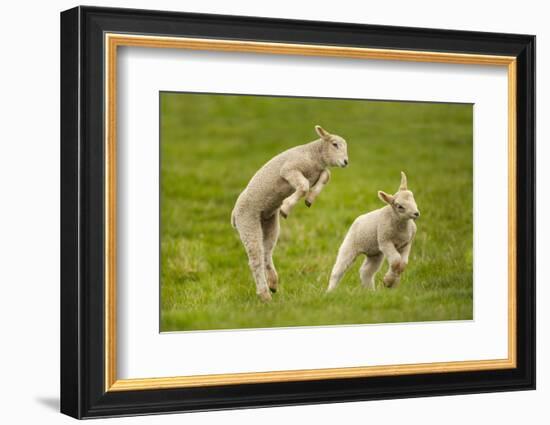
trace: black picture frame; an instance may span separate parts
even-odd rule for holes
[[[81,418],[321,403],[535,389],[535,36],[527,35],[459,31],[229,16],[109,8],[77,7],[61,13],[61,412],[76,418]],[[287,382],[131,391],[106,392],[104,382],[105,361],[104,324],[104,195],[105,185],[104,144],[104,32],[130,33],[287,43],[299,43],[339,46],[516,56],[517,62],[517,367],[513,369]]]

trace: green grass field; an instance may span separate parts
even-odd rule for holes
[[[473,319],[472,236],[473,154],[471,105],[437,104],[161,93],[161,331],[302,326]],[[230,225],[230,214],[236,199],[256,170],[274,155],[288,148],[316,139],[315,123],[348,140],[350,166],[345,169],[333,169],[331,180],[310,210],[302,203],[295,208],[288,220],[281,220],[281,235],[273,256],[280,278],[279,290],[270,304],[264,304],[257,299],[245,252],[236,232]],[[417,222],[418,230],[408,266],[397,289],[384,289],[382,282],[386,262],[377,276],[377,291],[369,292],[361,288],[358,274],[359,258],[348,272],[335,293],[324,294],[339,245],[353,220],[359,215],[384,205],[377,197],[377,189],[394,193],[399,186],[401,169],[405,171],[422,216]]]

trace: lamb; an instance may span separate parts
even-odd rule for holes
[[[307,144],[294,147],[275,156],[258,170],[238,198],[231,215],[232,225],[238,232],[247,254],[251,271],[256,284],[256,292],[262,301],[271,301],[271,292],[276,292],[278,283],[278,275],[273,263],[272,254],[278,239],[279,231],[279,214],[286,219],[296,204],[304,197],[306,206],[310,207],[330,178],[329,167],[346,167],[348,163],[347,144],[342,137],[331,134],[318,125],[314,127],[320,138]]]
[[[386,256],[390,266],[383,280],[386,287],[394,288],[398,286],[401,274],[407,266],[413,240],[416,233],[416,226],[415,221],[420,215],[412,192],[407,189],[407,178],[404,172],[401,172],[401,182],[398,192],[392,196],[382,191],[378,191],[378,197],[388,205],[358,217],[351,226],[339,250],[335,264],[332,270],[327,293],[334,290],[347,270],[355,260],[358,255],[363,254],[367,256],[360,269],[360,277],[363,287],[371,290],[375,289],[374,277]]]

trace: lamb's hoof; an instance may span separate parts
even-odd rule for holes
[[[385,275],[383,279],[383,281],[386,287],[391,288],[394,284],[396,281],[396,277],[391,275]]]
[[[288,217],[288,214],[281,209],[280,211],[280,215],[285,219],[289,218]]]
[[[310,208],[312,204],[313,203],[308,200],[305,200],[305,205],[309,208]]]
[[[270,291],[273,293],[277,292],[278,281],[278,277],[277,273],[275,269],[271,267],[267,267],[266,270],[266,274],[268,286]]]
[[[265,292],[258,293],[258,297],[259,297],[261,301],[267,303],[271,301],[272,299],[271,293],[268,291],[263,291]]]

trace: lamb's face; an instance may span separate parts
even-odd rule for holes
[[[323,160],[327,166],[334,167],[346,167],[349,162],[346,141],[340,136],[329,133],[321,127],[317,125],[315,129],[323,142],[323,147],[322,152]]]
[[[419,211],[412,192],[408,190],[400,190],[393,196],[394,200],[392,206],[394,210],[401,218],[406,219],[411,219],[416,220],[420,215]]]
[[[335,167],[346,167],[349,162],[347,148],[347,144],[345,140],[341,137],[336,135],[330,135],[329,139],[325,140],[324,157],[325,163],[330,166]]]
[[[401,219],[407,220],[410,219],[416,220],[420,215],[413,193],[407,188],[407,177],[403,171],[401,174],[401,183],[398,191],[395,195],[390,195],[382,191],[378,191],[379,198],[391,206],[395,214]]]

